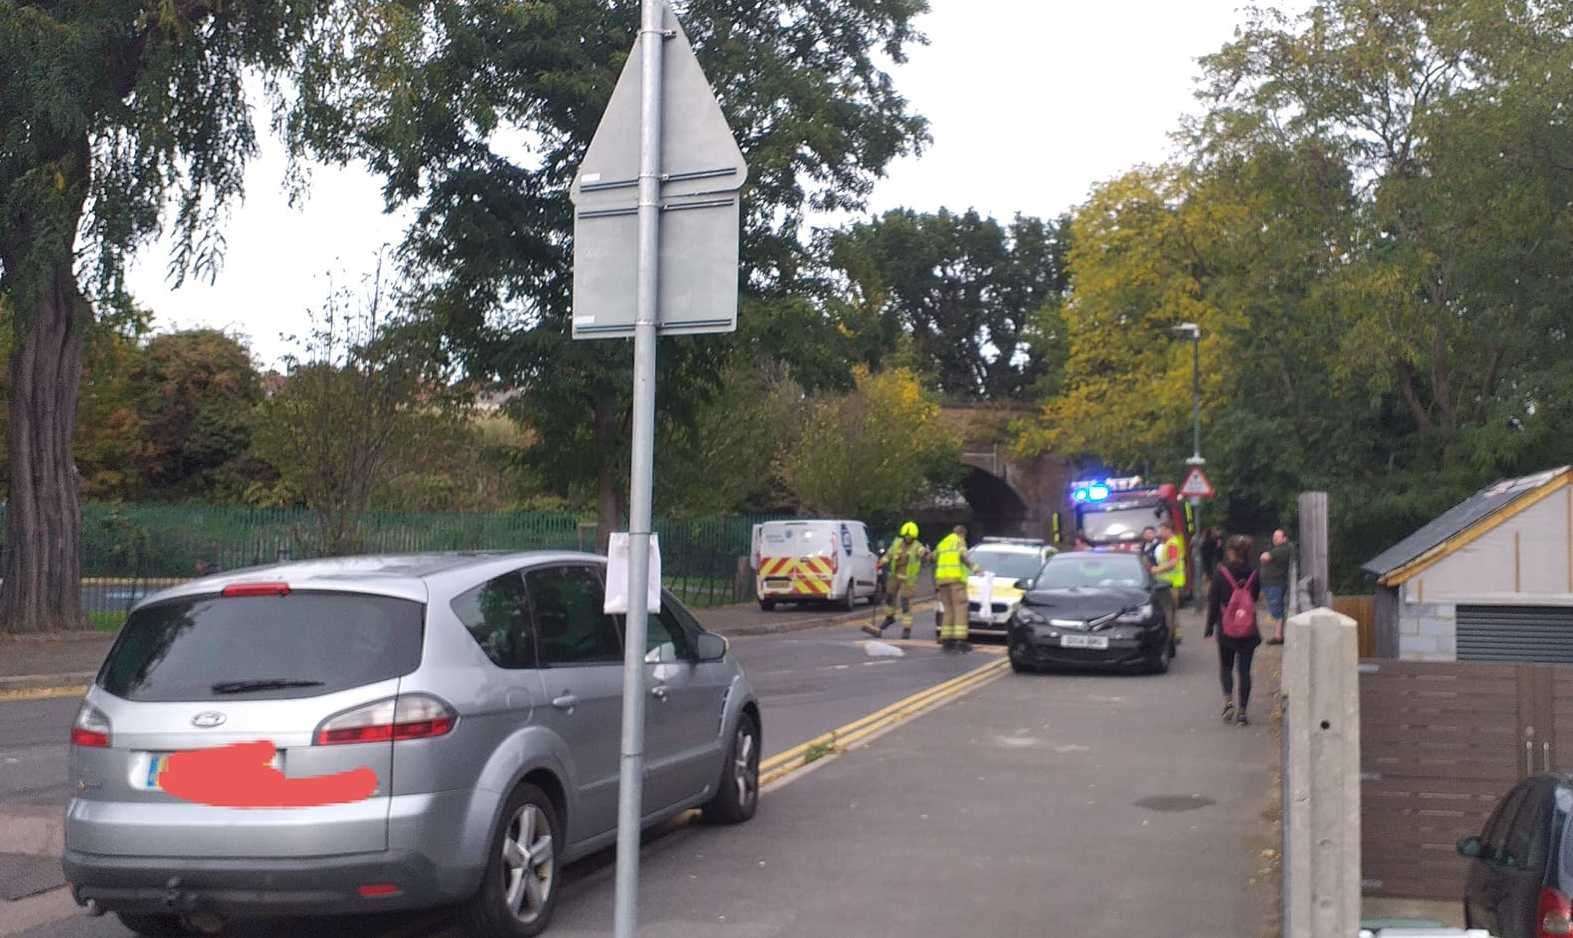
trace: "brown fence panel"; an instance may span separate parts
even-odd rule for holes
[[[1526,762],[1521,749],[1523,718],[1521,702],[1535,697],[1520,690],[1533,680],[1529,666],[1364,660],[1361,664],[1362,876],[1368,895],[1452,900],[1461,899],[1467,868],[1454,846],[1460,837],[1479,832],[1496,802],[1522,775]]]
[[[1354,619],[1358,627],[1358,640],[1359,654],[1361,658],[1373,658],[1376,654],[1376,648],[1374,631],[1375,613],[1375,597],[1371,595],[1360,595],[1356,596],[1335,596],[1333,604],[1334,611]]]

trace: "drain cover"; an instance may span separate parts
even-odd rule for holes
[[[28,855],[0,853],[0,900],[13,901],[65,885],[59,858]]]
[[[1138,807],[1160,812],[1180,812],[1200,809],[1216,804],[1214,800],[1197,795],[1161,795],[1148,797],[1133,803]]]

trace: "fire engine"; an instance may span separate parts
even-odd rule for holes
[[[1140,476],[1122,478],[1104,478],[1079,480],[1070,484],[1066,499],[1066,510],[1073,523],[1069,532],[1064,532],[1059,513],[1054,516],[1056,539],[1075,545],[1078,539],[1095,550],[1139,551],[1142,544],[1142,530],[1168,521],[1181,539],[1186,563],[1186,585],[1181,598],[1189,599],[1197,581],[1196,560],[1190,547],[1195,531],[1195,515],[1191,505],[1184,501],[1174,484],[1147,485]]]

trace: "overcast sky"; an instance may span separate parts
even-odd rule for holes
[[[933,10],[921,24],[931,41],[894,73],[897,86],[931,122],[933,143],[923,155],[896,163],[874,192],[871,208],[976,209],[1004,219],[1014,214],[1055,215],[1083,201],[1090,187],[1138,163],[1158,162],[1170,153],[1169,135],[1183,114],[1194,110],[1196,59],[1230,40],[1244,3],[1234,0],[930,0]],[[145,253],[132,270],[130,289],[154,312],[158,329],[213,325],[249,336],[260,363],[272,366],[289,347],[280,335],[298,332],[327,289],[325,275],[356,278],[371,269],[379,246],[398,242],[406,219],[384,216],[377,182],[364,172],[319,169],[307,205],[291,210],[282,193],[283,163],[279,148],[269,143],[249,171],[246,203],[236,208],[227,231],[228,259],[215,282],[169,290],[164,274],[168,255],[163,245]]]

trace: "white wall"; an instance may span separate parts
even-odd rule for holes
[[[1441,560],[1404,585],[1405,603],[1445,602],[1488,594],[1565,594],[1573,592],[1573,578],[1570,574],[1570,541],[1569,514],[1573,488],[1564,488],[1457,552]],[[1515,538],[1517,542],[1517,560],[1515,565]]]
[[[1553,494],[1462,549],[1441,560],[1404,585],[1399,610],[1399,654],[1405,660],[1456,661],[1456,604],[1513,605],[1537,601],[1561,605],[1573,601],[1573,571],[1570,567],[1573,539],[1569,519],[1573,506],[1573,486]],[[1517,568],[1515,584],[1515,536],[1517,541]]]

